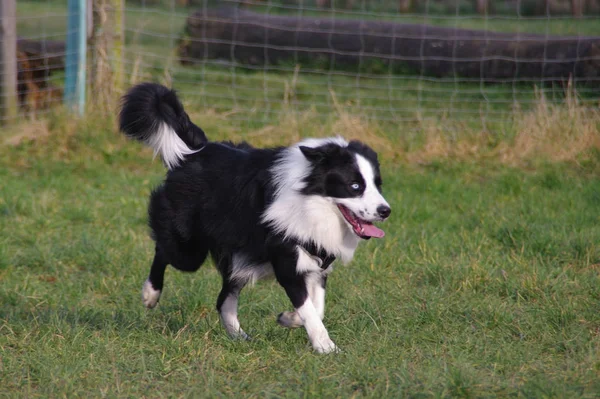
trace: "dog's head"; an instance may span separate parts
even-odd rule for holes
[[[330,199],[336,206],[340,214],[346,222],[348,227],[360,238],[367,239],[374,237],[379,238],[384,236],[384,232],[372,223],[382,221],[389,217],[391,209],[381,193],[382,182],[377,154],[368,146],[358,141],[350,141],[347,146],[332,142],[317,146],[299,146],[300,150],[312,167],[310,173],[306,176],[302,193],[306,195],[319,195]]]

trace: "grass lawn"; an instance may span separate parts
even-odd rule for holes
[[[132,6],[128,8],[128,83],[146,79],[175,83],[192,115],[212,139],[246,139],[257,145],[288,144],[303,137],[341,134],[366,141],[382,154],[384,193],[394,212],[383,226],[387,237],[363,243],[350,266],[338,266],[329,279],[325,324],[342,353],[323,356],[312,353],[304,329],[286,330],[275,323],[276,314],[291,307],[282,289],[273,281],[264,281],[241,292],[240,323],[254,339],[250,342],[229,341],[214,309],[221,279],[210,263],[193,275],[168,269],[161,304],[151,312],[142,307],[140,292],[154,251],[145,220],[148,195],[164,176],[164,169],[149,151],[117,134],[113,119],[97,115],[91,106],[83,121],[52,111],[46,119],[0,128],[0,397],[330,397],[417,398],[458,397],[597,398],[600,394],[600,116],[595,98],[590,108],[572,98],[556,108],[528,86],[431,81],[412,77],[360,76],[302,71],[296,78],[286,70],[254,71],[219,64],[187,69],[169,63],[169,47],[184,20],[185,13],[158,13]],[[19,29],[29,37],[59,37],[64,30],[61,1],[18,1]],[[600,34],[597,20],[550,22],[554,33]],[[545,21],[506,22],[487,20],[500,30],[543,31]],[[481,19],[460,19],[460,26],[481,27]]]
[[[209,263],[194,275],[168,270],[164,294],[157,309],[149,312],[142,307],[139,291],[148,271],[152,253],[145,215],[148,194],[165,172],[149,151],[118,136],[110,122],[92,118],[77,123],[60,116],[43,123],[32,123],[3,131],[3,137],[18,137],[29,130],[29,137],[0,147],[0,397],[212,397],[216,396],[273,397],[596,397],[600,391],[600,201],[599,156],[577,163],[534,163],[516,168],[496,161],[442,159],[426,162],[410,162],[409,154],[384,157],[384,193],[394,209],[384,239],[365,242],[350,265],[338,267],[330,278],[325,324],[343,353],[326,357],[312,353],[303,329],[287,330],[274,323],[277,313],[290,307],[282,289],[271,280],[243,290],[240,311],[241,324],[255,339],[250,342],[231,342],[221,327],[214,306],[220,284],[217,273]],[[239,137],[238,127],[211,113],[202,117],[211,139]],[[299,136],[325,133],[303,126]],[[262,136],[245,132],[259,144]]]

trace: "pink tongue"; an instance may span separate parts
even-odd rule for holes
[[[361,235],[370,237],[381,238],[385,236],[385,232],[374,225],[372,224],[364,224],[362,225],[363,229]]]

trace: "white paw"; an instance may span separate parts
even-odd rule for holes
[[[220,319],[221,317],[221,322],[227,333],[230,338],[236,340],[251,340],[250,336],[244,332],[244,331],[240,326],[237,316],[233,317],[232,315],[225,315],[221,312]]]
[[[285,311],[279,314],[277,320],[278,324],[284,327],[291,328],[297,328],[303,326],[303,322],[296,312]]]
[[[338,348],[330,338],[326,338],[312,343],[314,350],[321,354],[336,353],[340,352],[339,348]]]
[[[239,322],[236,321],[234,324],[226,324],[222,319],[222,323],[229,337],[234,340],[251,340],[251,337],[247,334],[244,331],[239,325]]]
[[[161,294],[161,290],[155,290],[149,280],[146,280],[143,286],[142,291],[142,300],[145,307],[150,309],[155,307],[159,300]]]
[[[229,332],[228,331],[228,335],[229,335],[231,339],[236,340],[243,340],[250,341],[251,339],[252,338],[241,329],[238,330]]]

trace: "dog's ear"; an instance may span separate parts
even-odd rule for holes
[[[367,145],[357,140],[353,140],[349,142],[348,148],[356,152],[377,163],[378,163],[378,157],[376,152]]]
[[[321,163],[326,160],[341,154],[342,150],[340,146],[333,144],[327,144],[318,147],[314,147],[300,146],[299,148],[305,157],[311,162],[316,164]]]
[[[308,160],[314,163],[318,163],[322,161],[325,157],[326,156],[326,152],[322,147],[312,148],[313,147],[300,146],[299,149]]]

